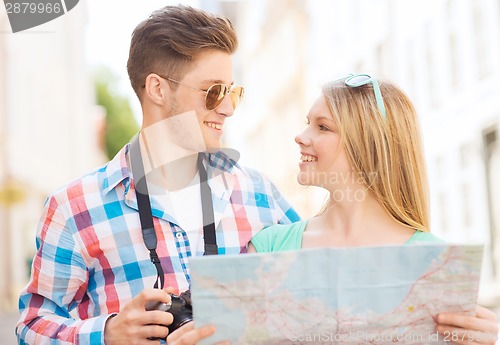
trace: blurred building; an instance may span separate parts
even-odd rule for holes
[[[303,127],[303,120],[314,99],[319,95],[322,83],[350,72],[366,72],[395,81],[411,96],[420,114],[430,181],[432,231],[449,242],[486,244],[479,302],[490,307],[500,306],[500,152],[499,144],[500,100],[500,0],[489,0],[249,0],[235,2],[219,1],[221,9],[229,5],[240,37],[236,81],[245,85],[246,93],[241,107],[231,121],[230,143],[236,147],[247,147],[249,151],[242,151],[243,161],[267,173],[305,217],[310,217],[324,200],[325,195],[314,188],[303,190],[295,182],[300,151],[292,139]]]
[[[300,154],[293,138],[303,128],[307,109],[320,90],[321,84],[313,81],[321,69],[314,65],[312,54],[308,49],[312,40],[316,40],[315,22],[322,19],[311,17],[310,0],[263,0],[241,1],[207,0],[200,3],[206,10],[222,13],[231,19],[239,35],[239,45],[235,61],[235,82],[245,85],[245,96],[233,119],[228,121],[226,135],[227,144],[239,150],[241,154],[241,163],[259,169],[272,179],[303,216],[315,214],[325,199],[325,194],[321,189],[300,187],[296,182]],[[328,9],[330,1],[318,0],[318,4],[324,4]],[[318,57],[315,62],[326,61]]]
[[[73,10],[49,23],[23,32],[12,34],[5,11],[0,16],[0,239],[0,312],[17,308],[17,300],[20,290],[27,282],[32,258],[35,252],[35,232],[45,199],[50,192],[101,163],[95,130],[96,113],[93,88],[84,58],[83,44],[84,28],[86,20],[86,2],[80,2]]]

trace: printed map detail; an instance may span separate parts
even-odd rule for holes
[[[426,244],[395,246],[335,249],[326,248],[263,254],[208,256],[190,258],[192,300],[196,327],[211,323],[217,327],[216,335],[199,344],[211,344],[227,339],[233,344],[387,344],[391,343],[418,344],[446,344],[446,340],[436,334],[434,318],[440,312],[459,311],[472,312],[475,308],[484,246],[469,245]]]

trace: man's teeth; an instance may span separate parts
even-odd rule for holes
[[[310,162],[317,161],[317,158],[312,156],[306,155],[301,155],[301,161],[306,162]]]
[[[221,128],[222,130],[222,124],[213,123],[209,122],[205,122],[205,124],[209,127],[220,130]]]

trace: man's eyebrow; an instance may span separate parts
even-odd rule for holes
[[[226,83],[222,80],[216,79],[206,79],[208,80],[204,80],[200,83],[207,84],[224,84]],[[228,85],[233,85],[234,83],[234,81],[229,84],[225,84]]]

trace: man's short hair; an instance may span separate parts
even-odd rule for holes
[[[184,5],[168,6],[154,12],[136,27],[132,35],[127,69],[132,86],[140,100],[146,77],[151,73],[162,74],[174,79],[181,79],[188,70],[190,64],[199,54],[208,50],[217,50],[233,54],[238,44],[236,33],[229,19]]]

